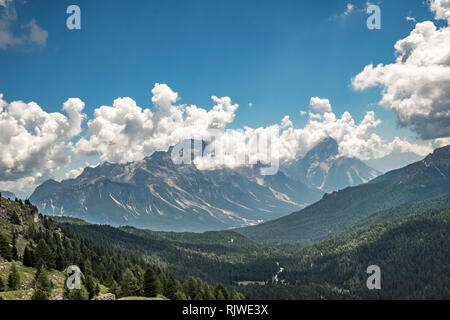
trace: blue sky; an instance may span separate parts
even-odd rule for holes
[[[7,102],[18,100],[37,102],[46,113],[61,112],[63,103],[70,97],[80,98],[85,104],[84,112],[91,120],[95,109],[103,105],[112,105],[114,98],[130,97],[141,107],[156,110],[151,100],[154,83],[164,83],[179,94],[181,103],[193,104],[208,110],[213,106],[211,96],[227,96],[239,105],[234,119],[226,128],[259,127],[279,123],[284,116],[289,115],[294,127],[303,128],[308,122],[308,115],[300,115],[300,110],[309,111],[310,97],[328,98],[337,117],[348,111],[358,124],[369,110],[373,110],[382,123],[370,131],[389,141],[396,136],[418,144],[426,144],[410,126],[399,128],[396,114],[378,105],[382,95],[380,88],[367,85],[363,91],[357,91],[351,85],[351,79],[357,75],[369,64],[395,63],[394,44],[409,35],[416,25],[413,21],[407,21],[406,16],[413,17],[417,22],[435,19],[433,14],[423,0],[374,1],[381,9],[381,30],[369,30],[366,26],[366,1],[317,0],[313,1],[213,0],[104,1],[94,0],[64,1],[41,0],[37,1],[1,0],[0,4],[9,2],[15,9],[17,17],[8,31],[17,35],[24,33],[31,20],[48,33],[44,44],[30,41],[25,45],[11,45],[0,49],[0,91]],[[68,30],[66,26],[66,8],[74,3],[81,8],[81,30]],[[80,165],[93,156],[71,161],[57,176]],[[86,134],[87,121],[82,121],[83,132],[71,139],[75,143]],[[447,22],[433,21],[439,27],[445,27]],[[350,3],[354,8],[346,12]]]
[[[0,87],[7,100],[36,101],[48,111],[60,111],[62,103],[69,97],[78,97],[85,101],[88,116],[98,106],[111,103],[116,97],[131,96],[141,106],[150,106],[151,88],[155,82],[166,83],[179,92],[184,102],[210,107],[210,95],[229,96],[241,106],[233,123],[235,127],[268,125],[290,113],[294,124],[302,124],[305,120],[298,116],[298,109],[307,109],[310,96],[329,98],[337,114],[350,110],[355,119],[360,119],[372,104],[379,100],[379,90],[356,92],[350,88],[350,81],[366,64],[394,61],[393,46],[397,40],[409,34],[413,24],[405,20],[405,16],[412,15],[419,20],[431,19],[432,15],[421,1],[385,1],[380,5],[382,9],[382,30],[367,30],[366,25],[365,1],[353,1],[358,10],[347,16],[343,15],[348,1],[250,1],[200,1],[196,0],[186,1],[51,1],[41,0],[16,3],[19,19],[26,21],[34,17],[49,34],[46,48],[13,48],[0,52]],[[79,5],[82,13],[82,30],[68,30],[65,25],[67,7],[70,3]],[[391,134],[396,131],[395,120],[391,113],[378,108],[377,113],[384,123],[379,129],[381,134]],[[251,101],[254,108],[245,107]],[[408,135],[406,130],[400,134]]]

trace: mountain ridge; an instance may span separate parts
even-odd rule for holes
[[[301,158],[293,161],[283,166],[282,170],[295,179],[304,182],[311,187],[317,188],[326,192],[336,191],[344,188],[350,186],[358,185],[369,181],[381,174],[381,173],[367,165],[359,159],[339,156],[339,150],[338,143],[333,138],[327,138],[321,141]]]
[[[265,242],[289,242],[312,243],[327,237],[376,212],[406,203],[433,198],[450,192],[449,166],[450,160],[450,146],[437,149],[421,161],[409,165],[401,169],[389,172],[373,180],[368,183],[327,194],[319,201],[301,210],[284,217],[255,226],[236,230],[254,241]]]
[[[157,230],[174,231],[198,231],[217,230],[255,224],[287,214],[321,198],[322,192],[308,187],[302,183],[291,179],[281,172],[273,176],[261,176],[255,168],[248,168],[205,170],[198,170],[194,164],[176,165],[171,161],[170,150],[156,152],[140,161],[124,164],[105,163],[93,168],[85,168],[77,178],[58,182],[50,180],[37,187],[30,198],[44,214],[79,217],[91,222],[118,225],[128,224]]]

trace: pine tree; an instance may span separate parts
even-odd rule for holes
[[[227,290],[220,282],[216,287],[214,291],[214,294],[217,300],[229,300],[229,295]]]
[[[214,300],[215,298],[214,294],[210,286],[206,283],[205,282],[203,287],[202,294],[202,300]]]
[[[127,268],[124,272],[122,277],[121,286],[121,295],[122,297],[131,296],[138,296],[140,293],[140,287],[139,283],[137,279],[134,275],[131,270]]]
[[[232,290],[231,296],[231,300],[246,300],[245,296],[241,293],[235,290]]]
[[[41,239],[38,244],[35,250],[34,251],[34,258],[35,266],[38,267],[43,264],[49,269],[53,267],[53,256],[51,251],[49,247],[44,239]]]
[[[33,265],[33,254],[31,249],[29,249],[28,245],[27,245],[24,250],[23,259],[23,265],[28,267],[32,267]]]
[[[64,258],[61,252],[58,252],[56,256],[55,264],[55,268],[60,271],[64,270],[65,268],[65,263]]]
[[[168,298],[172,300],[174,300],[175,299],[175,295],[177,291],[182,290],[181,285],[178,280],[177,280],[172,277],[170,277],[167,282],[167,284],[164,288],[164,295]]]
[[[32,298],[32,300],[49,300],[51,295],[52,288],[52,284],[48,277],[47,270],[46,272],[45,267],[42,267],[37,278],[35,282],[34,288],[34,292]]]
[[[20,276],[18,272],[17,268],[15,264],[13,264],[11,268],[11,270],[8,277],[8,289],[11,290],[18,290],[20,285]]]
[[[6,238],[6,237],[1,234],[0,235],[0,256],[9,261],[11,261],[12,257],[11,249],[8,241]]]
[[[86,278],[86,288],[88,292],[89,296],[89,299],[92,299],[99,294],[99,287],[97,282],[94,278],[93,276],[89,275]]]
[[[188,299],[186,295],[183,291],[180,290],[176,292],[174,296],[174,300],[186,300]]]
[[[19,260],[18,253],[16,245],[17,245],[17,235],[15,231],[13,229],[12,231],[12,246],[11,253],[12,260],[16,261]]]
[[[68,300],[89,300],[89,294],[85,287],[82,285],[80,289],[76,289],[68,290],[67,294],[64,295],[64,298]]]
[[[155,297],[159,294],[161,293],[162,288],[161,283],[157,275],[152,268],[148,268],[145,272],[144,277],[143,290],[144,296],[149,297]]]
[[[120,287],[118,283],[114,280],[112,280],[112,283],[109,289],[109,292],[113,294],[118,298],[120,297]]]

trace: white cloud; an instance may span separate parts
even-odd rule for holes
[[[311,97],[309,107],[314,111],[320,113],[331,112],[331,105],[328,99],[322,99],[318,97]]]
[[[21,45],[36,44],[43,47],[46,43],[48,36],[48,32],[40,27],[35,19],[31,19],[29,23],[21,26],[21,29],[25,30],[25,32],[20,34],[13,33],[13,27],[17,24],[18,20],[16,10],[12,0],[1,0],[0,5],[0,49],[4,50],[10,47]]]
[[[37,185],[37,182],[39,177],[30,176],[28,177],[23,177],[16,180],[8,181],[9,180],[4,181],[0,180],[0,189],[2,190],[13,191],[21,191],[22,193],[29,194],[32,192]],[[19,196],[20,197],[21,196],[17,194],[17,196]]]
[[[65,174],[66,179],[73,179],[77,177],[83,172],[84,168],[82,167],[81,167],[77,169],[73,169],[69,171]]]
[[[433,149],[443,147],[449,145],[450,145],[450,137],[446,137],[448,138],[440,138],[433,140],[432,144],[433,148]]]
[[[37,23],[35,19],[32,19],[28,25],[29,29],[30,27],[30,32],[28,37],[30,41],[37,44],[41,46],[45,46],[48,36],[48,31],[45,30],[40,27]]]
[[[293,125],[292,121],[291,121],[289,116],[288,115],[286,116],[282,119],[281,126],[282,129],[290,127],[293,127]]]
[[[182,140],[195,135],[207,135],[207,130],[214,129],[223,131],[228,123],[233,122],[238,105],[232,103],[229,97],[219,98],[215,96],[211,97],[215,104],[211,110],[207,111],[194,105],[189,106],[183,105],[173,105],[179,98],[178,94],[170,89],[166,84],[154,84],[152,101],[158,108],[157,113],[137,106],[135,101],[130,98],[120,98],[115,100],[112,106],[103,106],[95,110],[93,119],[88,122],[89,137],[80,139],[75,148],[77,155],[98,155],[101,161],[124,162],[139,160],[157,150],[164,150]]]
[[[351,3],[347,3],[346,10],[344,11],[344,15],[348,15],[352,13],[355,9],[355,5],[354,5]]]
[[[416,23],[416,19],[414,17],[406,16],[405,19],[407,21],[412,21],[410,22]]]
[[[367,112],[361,123],[356,123],[348,111],[338,117],[333,113],[329,100],[316,97],[311,98],[312,110],[319,112],[310,112],[306,127],[295,129],[289,116],[283,117],[279,123],[267,127],[234,129],[227,129],[227,125],[233,122],[238,105],[233,103],[229,97],[211,97],[214,105],[208,110],[192,105],[176,104],[181,97],[165,84],[156,84],[152,91],[157,111],[139,107],[132,98],[117,98],[111,106],[102,106],[94,110],[93,118],[88,121],[86,134],[82,132],[84,102],[76,98],[67,99],[62,108],[66,115],[59,113],[46,113],[34,102],[26,103],[19,101],[8,103],[0,97],[0,149],[2,153],[0,160],[0,188],[13,191],[24,188],[30,188],[67,167],[73,154],[82,157],[96,155],[101,162],[123,163],[140,160],[158,150],[164,151],[182,141],[191,138],[208,137],[213,129],[217,135],[217,144],[225,151],[223,157],[196,159],[195,162],[199,169],[211,169],[224,166],[235,167],[244,163],[254,163],[267,160],[267,154],[262,150],[255,150],[252,143],[259,137],[271,137],[271,157],[283,162],[302,156],[325,137],[332,137],[338,142],[340,155],[359,158],[363,160],[382,157],[392,152],[413,152],[424,155],[431,151],[431,145],[422,146],[397,138],[390,141],[385,141],[371,131],[381,123],[373,111]],[[82,168],[76,169],[71,168],[66,174],[66,178],[76,177],[82,172]],[[74,146],[70,141],[80,138]]]
[[[226,157],[213,159],[197,159],[196,163],[200,169],[208,169],[220,166],[234,167],[242,164],[242,159],[250,154],[249,162],[254,163],[265,156],[250,149],[252,140],[256,134],[272,137],[273,154],[282,161],[288,161],[303,155],[323,138],[332,137],[338,141],[342,155],[366,159],[382,157],[400,148],[422,154],[429,152],[432,148],[411,144],[398,138],[390,142],[384,140],[370,132],[381,123],[372,111],[367,113],[362,122],[357,125],[348,111],[339,118],[333,113],[329,100],[316,97],[311,98],[311,109],[319,113],[310,113],[307,125],[301,129],[295,129],[289,116],[285,116],[280,123],[267,127],[253,128],[245,127],[240,130],[226,128],[234,119],[238,105],[232,103],[229,97],[220,98],[213,96],[212,99],[215,104],[210,111],[193,105],[173,104],[181,98],[165,84],[156,84],[152,91],[154,95],[152,101],[160,108],[156,112],[138,107],[132,98],[120,98],[115,100],[112,106],[103,106],[95,110],[93,119],[88,122],[88,136],[80,139],[74,148],[77,155],[98,155],[101,161],[118,162],[126,162],[140,160],[157,150],[167,150],[169,146],[190,138],[209,137],[211,128],[220,133],[216,141],[225,150],[230,150]]]
[[[357,90],[363,90],[370,87],[378,86],[382,87],[382,97],[380,104],[388,110],[394,111],[397,115],[398,123],[404,127],[410,127],[424,139],[432,139],[450,136],[450,45],[450,27],[444,27],[437,29],[433,22],[428,21],[417,24],[409,36],[398,41],[395,45],[397,60],[391,64],[367,65],[362,72],[352,79],[353,88]],[[432,1],[432,10],[436,12],[436,17],[445,17],[449,12],[448,1]]]
[[[248,105],[251,109],[253,107],[253,103],[251,102],[249,102]]]
[[[6,102],[3,98],[3,94],[0,94],[0,137],[0,148],[1,152],[0,163],[0,180],[4,184],[22,183],[31,177],[35,180],[49,175],[70,162],[71,139],[81,132],[81,121],[85,115],[81,114],[85,104],[78,99],[69,99],[64,103],[63,108],[69,116],[58,113],[46,113],[36,102],[25,103],[21,101]]]
[[[347,111],[339,119],[334,113],[330,112],[320,115],[310,113],[308,123],[304,128],[300,129],[289,128],[280,134],[280,138],[283,148],[280,152],[281,158],[286,161],[302,156],[321,140],[327,137],[331,137],[338,142],[340,155],[350,157],[358,158],[364,160],[383,157],[395,151],[407,152],[410,151],[418,154],[425,155],[432,151],[431,146],[423,146],[410,143],[397,137],[390,142],[382,139],[377,135],[370,132],[382,122],[375,117],[374,111],[368,111],[364,118],[358,125]]]
[[[450,0],[430,0],[430,7],[431,11],[435,13],[435,18],[438,20],[446,20],[450,23]]]

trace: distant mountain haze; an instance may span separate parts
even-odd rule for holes
[[[0,194],[1,194],[3,198],[14,200],[16,197],[17,196],[13,193],[8,191],[1,191],[0,189]]]
[[[327,194],[318,202],[288,216],[256,226],[238,230],[239,232],[253,240],[263,242],[289,242],[312,243],[334,234],[348,227],[359,220],[367,217],[376,212],[404,204],[433,198],[450,192],[450,146],[437,149],[421,161],[409,165],[403,168],[389,172],[372,180],[368,183]]]
[[[302,158],[291,162],[283,166],[282,170],[288,174],[288,176],[299,181],[302,181],[311,187],[317,188],[326,192],[335,191],[350,186],[358,185],[367,182],[381,174],[376,170],[371,168],[361,161],[355,158],[339,157],[338,143],[332,138],[327,138],[313,148]]]

